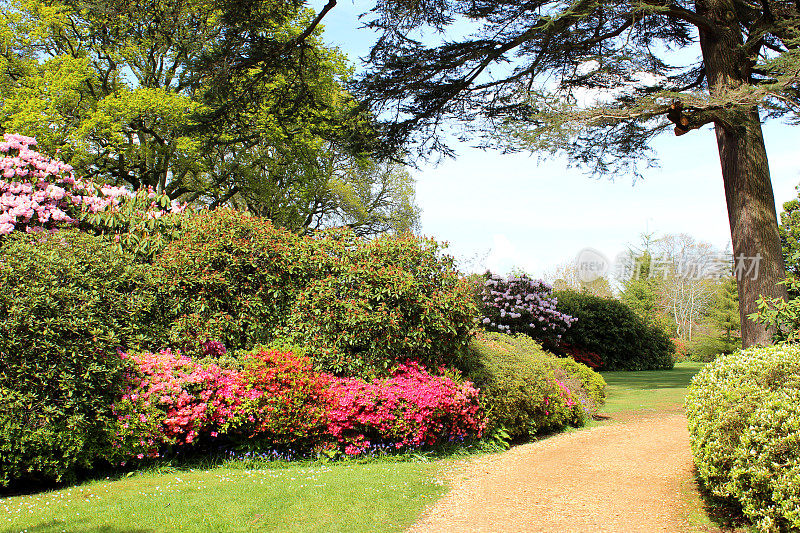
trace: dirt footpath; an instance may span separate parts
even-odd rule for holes
[[[687,481],[691,479],[693,465],[685,416],[681,412],[673,411],[629,416],[615,416],[618,420],[611,424],[560,435],[514,448],[506,453],[471,460],[453,472],[451,492],[433,506],[410,531],[417,533],[438,532],[658,532],[680,532],[691,531],[685,522]]]

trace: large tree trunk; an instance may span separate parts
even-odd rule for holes
[[[737,278],[743,347],[772,343],[771,334],[762,324],[751,321],[747,316],[757,311],[758,297],[788,299],[786,287],[777,283],[786,278],[780,244],[774,198],[758,109],[751,106],[738,106],[721,112],[715,126],[733,245],[735,271]],[[743,38],[730,0],[697,0],[696,11],[715,22],[720,30],[714,35],[701,29],[700,40],[709,88],[712,94],[722,94],[749,82],[751,63],[741,52]]]

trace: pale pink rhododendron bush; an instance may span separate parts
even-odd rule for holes
[[[36,232],[53,229],[66,224],[77,226],[82,223],[96,232],[112,237],[115,242],[135,241],[139,252],[148,242],[143,235],[149,220],[159,220],[159,227],[176,223],[169,215],[179,215],[187,206],[147,188],[134,192],[124,187],[102,184],[78,177],[71,166],[36,151],[36,142],[33,138],[15,134],[4,134],[4,140],[0,144],[0,236],[17,231]],[[157,229],[151,222],[150,229]],[[133,239],[130,234],[139,234]]]

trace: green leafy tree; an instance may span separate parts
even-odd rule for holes
[[[205,195],[204,200],[213,205],[225,202],[233,206],[270,219],[275,225],[302,233],[333,227],[349,227],[358,235],[370,235],[389,232],[399,233],[417,230],[419,223],[419,208],[414,204],[415,184],[413,178],[403,166],[389,163],[381,163],[371,158],[353,156],[329,146],[321,149],[303,150],[298,147],[278,156],[273,149],[261,153],[257,150],[250,150],[245,160],[220,161],[228,170],[220,175],[227,175],[230,179]]]
[[[125,4],[110,0],[69,0],[53,3],[40,0],[5,0],[3,14],[2,93],[0,97],[0,129],[35,136],[44,150],[56,154],[95,180],[124,184],[136,190],[150,187],[171,197],[213,205],[236,205],[267,216],[284,227],[300,230],[336,223],[357,226],[364,234],[413,227],[418,219],[413,201],[413,181],[397,167],[383,167],[352,150],[346,140],[369,123],[354,110],[357,104],[343,86],[352,74],[341,53],[320,43],[321,27],[311,11],[302,9],[302,3],[264,4],[243,12],[224,11],[217,3],[194,0],[176,3],[163,0],[137,0]],[[249,55],[247,67],[236,62],[256,42],[261,56]],[[346,161],[354,170],[344,172],[330,161]]]
[[[640,317],[649,325],[658,327],[673,337],[675,334],[675,328],[669,324],[670,320],[664,313],[661,304],[662,287],[660,287],[659,279],[652,275],[652,256],[650,251],[646,249],[642,251],[630,250],[628,258],[632,267],[631,275],[622,281],[622,285],[620,293],[620,300]]]
[[[679,136],[711,123],[717,138],[732,235],[733,252],[738,264],[761,257],[759,275],[738,278],[744,346],[771,341],[767,327],[743,319],[755,310],[759,294],[769,298],[787,295],[784,286],[777,283],[784,278],[773,193],[760,119],[783,116],[796,120],[800,102],[797,73],[800,62],[800,9],[796,2],[731,0],[651,0],[644,2],[554,1],[531,2],[455,0],[378,0],[368,24],[380,35],[369,56],[370,66],[360,79],[357,92],[362,101],[380,116],[391,117],[380,131],[389,149],[417,140],[423,149],[446,150],[440,130],[446,117],[454,117],[486,139],[487,144],[566,154],[571,161],[602,175],[625,170],[636,172],[652,160],[649,143],[659,133],[671,129]],[[458,35],[428,46],[419,37],[426,35]],[[693,51],[697,60],[683,61]]]
[[[725,343],[725,351],[722,353],[729,353],[740,347],[740,332],[741,324],[739,310],[739,302],[735,279],[732,277],[728,277],[720,284],[711,313],[711,321],[718,329],[721,334],[718,338]]]

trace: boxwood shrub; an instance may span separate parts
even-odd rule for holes
[[[568,425],[581,426],[596,407],[591,398],[601,401],[604,396],[604,383],[601,376],[590,377],[594,372],[579,363],[569,363],[543,350],[539,344],[529,337],[520,334],[513,336],[500,333],[479,333],[470,344],[470,358],[467,362],[467,378],[473,381],[483,394],[490,428],[502,428],[514,439],[528,439],[544,431],[558,429]],[[583,385],[590,382],[589,390]]]
[[[718,359],[708,365],[694,377],[685,402],[694,459],[700,479],[713,494],[737,503],[760,531],[795,531],[800,529],[800,347],[793,344],[749,349]]]
[[[557,291],[558,309],[562,312],[578,319],[562,336],[561,341],[572,350],[583,350],[600,356],[603,370],[646,370],[671,369],[674,365],[673,354],[676,348],[668,336],[659,328],[646,324],[641,318],[622,302],[611,298],[603,298],[584,293],[569,291]],[[559,350],[558,346],[553,346],[553,350]]]
[[[118,348],[149,347],[148,340],[159,327],[157,303],[147,269],[134,263],[131,257],[118,253],[113,245],[93,236],[73,231],[61,231],[55,234],[13,236],[0,250],[0,422],[0,485],[7,485],[13,480],[48,481],[71,477],[81,467],[89,467],[108,445],[113,425],[111,406],[120,389],[121,359],[117,353]]]

